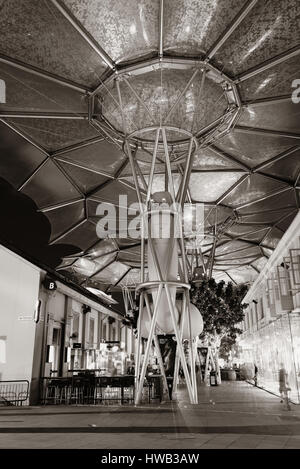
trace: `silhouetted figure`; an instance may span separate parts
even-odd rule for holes
[[[254,364],[254,379],[253,377],[254,381],[254,385],[257,386],[258,369],[258,368],[256,364]]]
[[[288,381],[288,374],[284,367],[284,363],[281,363],[281,367],[279,371],[279,390],[281,397],[281,403],[285,402],[288,410],[291,410],[289,402],[289,396],[288,394],[291,389],[289,386]]]
[[[135,367],[133,365],[129,365],[127,369],[127,375],[134,375],[135,373]]]

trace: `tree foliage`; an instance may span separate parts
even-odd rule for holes
[[[132,328],[134,333],[136,334],[137,332],[137,325],[139,313],[139,301],[137,300],[135,300],[135,302],[133,306],[133,308],[129,309],[124,318],[122,322],[124,326],[130,327]]]
[[[233,338],[229,336],[226,336],[222,338],[219,351],[219,357],[225,360],[226,361],[228,361],[230,356],[230,352],[234,349],[235,342],[235,338]]]
[[[215,338],[217,334],[219,346],[223,338],[225,345],[225,338],[227,339],[226,343],[234,344],[237,336],[242,331],[236,326],[244,319],[244,309],[248,306],[241,303],[249,287],[243,284],[235,286],[231,283],[225,284],[224,281],[217,282],[212,278],[204,277],[192,285],[191,290],[191,301],[201,312],[204,324],[204,329],[201,338],[206,339],[215,344]],[[139,315],[138,300],[135,305],[124,317],[123,324],[132,328],[136,332],[138,316]]]
[[[231,283],[225,284],[225,281],[216,282],[213,278],[203,277],[202,279],[192,284],[191,293],[191,301],[200,311],[203,317],[204,327],[201,337],[213,341],[214,337],[218,336],[219,341],[226,337],[232,339],[233,344],[238,334],[242,332],[236,325],[244,319],[244,310],[247,305],[242,305],[242,301],[248,289],[246,285],[242,284],[236,286]]]

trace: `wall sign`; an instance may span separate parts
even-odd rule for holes
[[[57,285],[55,281],[48,277],[47,276],[43,282],[43,286],[48,290],[53,291],[57,289]]]
[[[103,339],[99,341],[102,343],[107,344],[120,344],[120,341],[112,341]]]
[[[34,319],[33,316],[29,316],[22,315],[18,316],[18,320],[21,321],[32,321]]]
[[[77,349],[83,348],[82,347],[82,343],[73,343],[72,346],[72,348]]]

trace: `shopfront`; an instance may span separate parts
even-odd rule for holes
[[[48,323],[46,327],[47,347],[45,359],[44,376],[67,376],[74,371],[85,370],[97,370],[97,372],[120,375],[126,373],[126,361],[127,357],[126,344],[122,337],[132,335],[132,331],[125,327],[121,322],[122,317],[112,316],[108,309],[77,295],[58,284],[58,291],[52,293],[47,302],[48,318]],[[127,339],[126,343],[131,345],[131,341]]]
[[[242,349],[242,355],[244,363],[249,366],[256,364],[258,368],[258,386],[279,395],[279,371],[282,367],[286,370],[288,377],[288,383],[291,390],[290,397],[293,402],[300,404],[300,313],[297,312],[293,313],[285,313],[279,318],[254,333],[250,334],[247,338],[243,338],[239,343]]]
[[[298,214],[248,292],[244,300],[248,306],[245,311],[245,317],[241,326],[244,332],[239,339],[240,357],[243,366],[254,373],[254,363],[258,368],[257,385],[279,396],[279,369],[283,370],[287,375],[288,386],[290,390],[290,399],[295,403],[300,404],[300,214]]]
[[[13,404],[28,403],[29,386],[33,379],[34,351],[34,343],[39,312],[39,304],[38,300],[40,280],[40,270],[36,267],[4,247],[0,246],[0,371],[0,400],[12,400]]]

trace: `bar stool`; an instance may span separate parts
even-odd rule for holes
[[[84,397],[84,390],[83,381],[81,377],[73,377],[72,379],[71,392],[70,398],[71,404],[73,400],[75,404],[79,404],[83,403]]]
[[[60,398],[60,391],[59,386],[57,380],[53,379],[52,379],[48,381],[46,389],[45,403],[47,403],[52,400],[55,405],[56,405]]]

